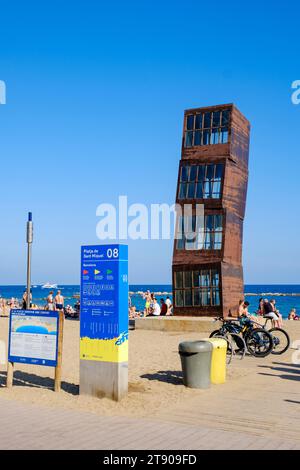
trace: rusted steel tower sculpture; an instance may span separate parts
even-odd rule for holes
[[[208,316],[236,314],[239,300],[243,295],[242,240],[248,177],[248,164],[250,124],[233,104],[185,110],[184,123],[181,158],[179,168],[176,201],[183,209],[184,204],[190,204],[192,208],[191,216],[177,216],[177,237],[174,241],[173,262],[172,266],[174,315]],[[204,217],[199,225],[200,216],[196,214],[196,204],[204,204]],[[178,233],[183,236],[178,239]]]

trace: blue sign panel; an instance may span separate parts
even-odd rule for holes
[[[81,251],[81,288],[80,297],[81,301],[80,312],[80,359],[89,360],[111,362],[128,362],[128,246],[116,244],[111,245],[82,246]]]
[[[8,362],[27,363],[48,366],[57,366],[57,360],[59,318],[58,312],[41,310],[24,310],[12,309],[10,313],[9,335],[8,356]]]

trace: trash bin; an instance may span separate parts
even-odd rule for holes
[[[211,369],[211,362],[213,347],[211,342],[207,341],[196,341],[190,342],[186,341],[179,344],[179,352],[181,360],[183,375],[183,382],[185,386],[192,388],[198,388],[205,389],[210,387],[211,379],[210,381]]]
[[[211,384],[220,384],[225,383],[226,379],[226,364],[227,344],[227,340],[220,338],[208,338],[204,340],[211,342],[212,346],[213,346],[211,368]]]

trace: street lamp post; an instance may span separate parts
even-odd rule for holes
[[[30,309],[31,292],[31,256],[33,237],[33,230],[32,213],[30,212],[28,213],[27,230],[27,282],[27,292],[26,305],[27,309]]]

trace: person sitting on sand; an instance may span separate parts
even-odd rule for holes
[[[238,316],[239,318],[248,317],[250,317],[250,315],[248,311],[249,303],[249,302],[242,300],[239,301]]]
[[[145,316],[159,316],[161,314],[161,310],[160,306],[157,301],[155,297],[153,297],[152,304],[153,305],[149,310],[149,314]]]
[[[296,309],[294,308],[292,308],[288,316],[288,320],[299,320],[299,318],[297,314],[296,313]]]
[[[267,300],[269,299],[264,299],[264,316],[266,316],[266,315],[272,319],[272,323],[273,323],[275,327],[280,327],[281,321],[280,317],[279,316],[276,312],[275,310],[275,306],[273,302],[272,303]]]
[[[278,316],[279,320],[277,321],[279,329],[280,327],[281,329],[283,322],[282,315],[281,315],[279,310],[276,307],[276,303],[275,299],[271,299],[270,302],[271,305],[274,313]]]
[[[259,301],[257,313],[259,316],[263,316],[264,314],[264,299],[262,298],[260,298]]]

